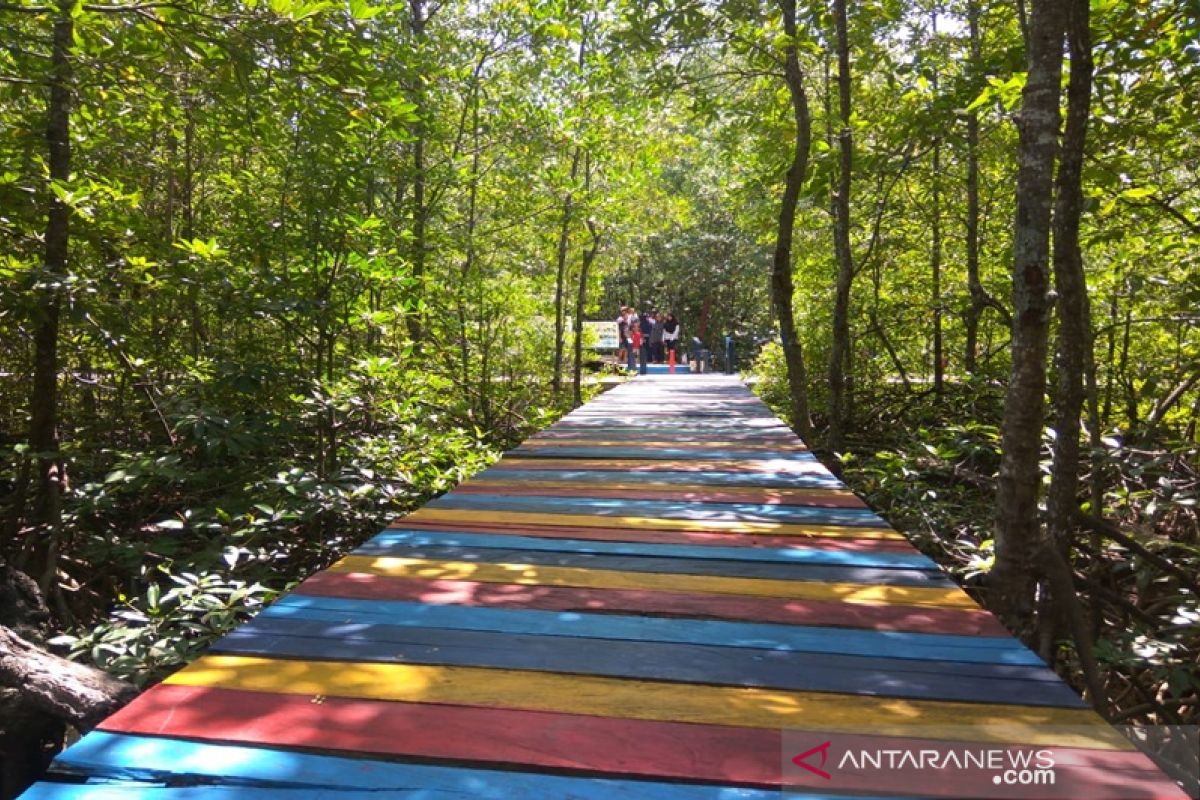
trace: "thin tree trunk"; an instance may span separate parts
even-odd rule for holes
[[[965,352],[964,367],[969,374],[975,374],[977,367],[978,337],[980,321],[987,304],[987,297],[980,279],[979,250],[980,205],[979,198],[979,119],[976,111],[969,111],[966,120],[967,131],[966,152],[967,170],[966,183],[967,199],[966,222],[966,261],[967,279],[970,302],[965,315]],[[979,29],[979,0],[969,0],[967,10],[970,44],[970,56],[972,65],[979,65],[981,58],[981,43]]]
[[[573,403],[576,408],[582,405],[582,323],[586,305],[588,278],[591,267],[600,249],[601,237],[595,222],[589,218],[586,223],[592,239],[591,246],[583,253],[577,294],[574,325]]]
[[[71,208],[50,191],[44,244],[44,272],[34,324],[34,371],[30,401],[30,444],[37,467],[32,521],[51,527],[50,540],[43,564],[41,587],[44,594],[57,571],[56,540],[61,519],[61,498],[65,482],[64,465],[59,454],[58,422],[59,400],[59,358],[58,347],[63,285],[68,265]],[[73,38],[72,4],[62,0],[54,25],[46,133],[49,179],[64,184],[69,180],[71,167],[70,126],[71,85],[73,77],[70,54]]]
[[[560,229],[556,255],[555,314],[555,345],[552,389],[555,396],[559,394],[562,388],[565,328],[565,301],[567,260],[569,245],[571,216],[573,208],[573,184],[577,177],[581,154],[581,149],[577,144],[574,149],[569,176],[570,185],[564,194]]]
[[[414,111],[415,119],[412,126],[413,207],[412,218],[411,265],[415,298],[414,306],[406,317],[407,328],[416,353],[420,353],[425,333],[425,316],[423,308],[425,292],[428,208],[426,199],[427,173],[425,148],[427,131],[425,120],[428,109],[421,75],[417,77],[412,86],[410,99],[415,105]],[[427,37],[425,0],[410,0],[411,25],[414,47],[422,56]]]
[[[470,342],[468,328],[467,307],[468,289],[473,272],[476,255],[475,240],[475,232],[477,224],[479,171],[480,165],[480,105],[481,91],[477,83],[473,91],[472,126],[472,153],[468,195],[468,211],[465,252],[461,270],[458,291],[460,378],[463,387],[468,387],[470,379]]]
[[[1025,632],[1032,617],[1036,580],[1036,556],[1040,539],[1038,508],[1040,479],[1039,460],[1043,418],[1049,309],[1049,246],[1055,158],[1060,116],[1059,108],[1063,36],[1066,28],[1067,6],[1059,0],[1034,0],[1029,24],[1028,74],[1018,126],[1020,135],[1016,225],[1014,235],[1012,364],[1003,417],[1002,450],[997,499],[996,561],[990,577],[993,609],[1018,631]]]
[[[809,148],[811,143],[811,117],[796,45],[796,0],[779,0],[786,36],[784,74],[791,101],[795,126],[794,154],[786,176],[784,192],[781,200],[776,243],[773,256],[771,278],[772,303],[779,322],[790,393],[792,422],[802,437],[811,440],[812,426],[808,410],[807,380],[802,347],[797,335],[792,302],[794,290],[791,257],[795,217],[800,191],[807,173]]]
[[[191,99],[185,101],[185,113],[186,121],[184,141],[183,222],[182,237],[190,242],[195,237],[195,122]],[[207,337],[204,325],[200,292],[200,281],[194,278],[188,285],[188,310],[190,321],[190,342],[191,354],[194,359],[199,358]]]
[[[834,0],[833,6],[837,40],[839,113],[841,125],[838,136],[839,170],[834,202],[834,247],[838,267],[836,280],[832,338],[829,364],[830,422],[828,437],[829,447],[838,452],[844,447],[846,409],[845,366],[849,348],[849,308],[854,270],[850,245],[850,200],[853,154],[853,135],[851,127],[851,82],[846,0]]]
[[[1051,480],[1047,501],[1051,557],[1047,567],[1056,614],[1047,622],[1052,629],[1060,615],[1068,620],[1093,704],[1102,714],[1107,710],[1104,689],[1092,649],[1093,642],[1070,576],[1070,543],[1078,510],[1080,434],[1085,391],[1084,380],[1093,359],[1090,308],[1079,240],[1079,229],[1083,203],[1082,170],[1090,106],[1093,71],[1088,0],[1071,0],[1068,30],[1070,69],[1066,123],[1060,151],[1054,223],[1053,267],[1058,298],[1057,385],[1054,404],[1055,434]]]
[[[940,188],[941,162],[941,135],[935,135],[932,150],[932,164],[931,189],[932,199],[931,249],[930,254],[933,330],[933,392],[940,396],[944,391],[944,373],[945,367],[943,325],[942,271],[941,195]],[[935,97],[939,90],[939,76],[935,66],[931,84]],[[931,14],[931,28],[933,35],[937,35],[937,8]]]

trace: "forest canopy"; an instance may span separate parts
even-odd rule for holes
[[[141,687],[163,677],[253,611],[396,516],[451,486],[594,392],[603,360],[582,337],[582,320],[614,320],[622,306],[671,310],[722,366],[725,336],[767,400],[860,492],[968,585],[1113,719],[1196,722],[1200,465],[1200,16],[1172,0],[833,0],[829,3],[733,0],[408,0],[404,2],[11,0],[0,4],[0,590],[0,627]],[[26,751],[4,751],[8,792],[67,723],[9,700],[37,739]]]

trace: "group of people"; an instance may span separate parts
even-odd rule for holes
[[[635,358],[642,363],[665,363],[668,354],[676,354],[680,333],[680,325],[675,315],[670,312],[661,317],[657,309],[650,309],[640,316],[631,306],[622,308],[617,320],[620,345],[618,353],[618,362],[626,362],[630,370],[636,367]]]

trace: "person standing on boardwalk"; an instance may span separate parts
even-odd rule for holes
[[[644,314],[640,317],[638,326],[640,334],[639,355],[642,364],[646,364],[650,363],[650,342],[654,324],[653,308],[648,308]]]
[[[666,316],[665,320],[662,325],[663,329],[663,344],[667,353],[677,353],[677,348],[680,335],[681,327],[676,317],[673,312],[669,312]]]
[[[630,310],[629,306],[621,306],[620,312],[617,316],[617,363],[623,363],[630,347],[629,330],[629,314]]]
[[[652,327],[650,337],[650,342],[651,358],[654,363],[662,363],[664,360],[664,326],[662,318],[659,315],[657,310],[654,310],[652,320]]]
[[[637,366],[635,362],[635,353],[637,358],[642,358],[642,339],[640,327],[640,322],[638,316],[634,310],[630,307],[627,319],[628,343],[627,342],[628,351],[628,369],[633,372]]]

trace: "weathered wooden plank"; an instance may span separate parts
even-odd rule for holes
[[[738,560],[700,556],[645,554],[623,555],[581,551],[566,551],[546,547],[545,543],[554,540],[534,540],[542,542],[542,547],[511,547],[498,540],[489,545],[437,543],[433,544],[368,542],[353,552],[356,557],[393,557],[442,561],[463,561],[482,564],[509,563],[519,562],[534,565],[668,575],[707,576],[813,582],[848,582],[883,586],[954,587],[953,583],[935,570],[907,565],[870,566],[851,564],[818,563],[784,559]],[[507,537],[492,537],[497,540]]]
[[[765,451],[743,448],[692,449],[683,447],[669,446],[639,447],[634,444],[628,443],[622,446],[610,445],[593,446],[577,445],[562,447],[550,447],[539,445],[523,445],[510,452],[523,457],[536,457],[543,456],[557,459],[598,458],[672,460],[733,460],[762,458]],[[800,462],[815,461],[815,457],[806,451],[787,452],[779,449],[770,451],[772,461],[791,461]]]
[[[690,437],[654,438],[654,434],[645,434],[641,437],[622,440],[618,439],[583,437],[530,437],[518,450],[533,448],[543,449],[587,447],[603,447],[676,450],[719,450],[723,448],[731,448],[741,451],[754,452],[759,456],[763,451],[772,453],[804,451],[808,449],[796,437],[769,439],[771,440],[735,438],[725,435],[709,439]]]
[[[517,512],[482,509],[464,509],[436,508],[427,506],[400,519],[399,525],[415,520],[457,523],[466,522],[507,523],[537,525],[565,525],[608,528],[643,528],[647,530],[663,530],[757,534],[790,535],[805,537],[830,537],[860,539],[885,539],[907,542],[903,535],[889,527],[843,526],[824,524],[801,524],[782,522],[757,522],[741,520],[709,519],[704,520],[674,519],[640,516],[601,516],[582,514]]]
[[[378,623],[358,625],[261,616],[220,639],[209,652],[319,660],[328,659],[497,668],[735,686],[750,686],[887,697],[1070,707],[1085,707],[1076,693],[1038,668],[982,663],[917,660],[687,644],[596,639],[399,626]]]
[[[1043,662],[1031,651],[1011,638],[918,633],[680,618],[650,617],[605,613],[562,614],[541,610],[429,605],[399,601],[367,601],[293,593],[264,610],[259,616],[321,620],[349,625],[377,623],[410,626],[620,640],[664,642],[900,658],[1022,665],[1044,668]]]
[[[710,503],[745,503],[836,508],[866,508],[865,504],[851,493],[841,490],[788,490],[741,487],[721,489],[715,489],[697,485],[652,484],[643,486],[624,484],[609,485],[597,484],[587,486],[572,482],[473,480],[461,485],[455,490],[457,494],[488,494],[599,498],[627,500],[671,500]]]
[[[907,586],[837,582],[828,582],[628,571],[534,564],[526,559],[495,563],[473,561],[353,555],[339,560],[328,569],[333,572],[354,572],[391,576],[470,580],[488,582],[604,588],[674,590],[720,594],[783,597],[795,599],[839,600],[846,603],[889,603],[902,605],[970,608],[977,607],[971,598],[955,587]]]
[[[620,719],[546,712],[328,697],[316,705],[310,697],[206,687],[161,685],[149,691],[141,701],[106,722],[103,729],[117,733],[170,736],[279,747],[302,747],[377,755],[449,759],[477,762],[482,766],[519,764],[526,766],[640,777],[673,778],[767,785],[780,784],[780,731],[773,730]]]
[[[450,522],[439,522],[410,516],[397,521],[385,529],[455,532],[472,532],[556,537],[595,541],[660,543],[705,546],[785,548],[793,547],[850,552],[913,554],[914,548],[906,540],[897,539],[780,535],[752,533],[676,530],[646,530],[629,527],[595,527],[536,524],[473,520]]]
[[[166,679],[170,685],[204,686],[299,695],[437,703],[569,713],[594,716],[725,725],[740,727],[804,729],[818,721],[821,732],[903,734],[919,724],[934,739],[940,731],[953,731],[973,742],[1006,742],[1017,725],[1028,736],[1024,743],[1109,749],[1129,748],[1128,742],[1089,710],[891,698],[884,704],[874,698],[777,689],[731,687],[466,667],[449,667],[331,661],[282,660],[258,657],[206,655]]]
[[[546,465],[530,467],[530,460],[505,458],[473,477],[470,482],[497,480],[508,482],[536,482],[549,480],[587,485],[620,485],[634,487],[646,483],[663,485],[688,484],[715,487],[739,487],[801,489],[808,488],[839,491],[848,491],[831,473],[813,471],[797,473],[766,473],[744,470],[740,471],[649,469],[622,470],[619,476],[612,475],[615,470],[599,468],[591,462],[574,461],[562,466]]]
[[[389,528],[374,537],[353,552],[366,555],[394,554],[397,547],[436,545],[604,554],[653,556],[670,558],[817,564],[864,567],[936,570],[936,563],[918,552],[863,552],[828,550],[796,545],[781,547],[749,547],[703,546],[638,542],[616,542],[590,541],[546,534],[535,529],[524,535],[498,534],[447,531],[439,532]]]
[[[539,458],[511,452],[499,464],[505,469],[541,470],[546,469],[578,469],[627,472],[715,472],[748,473],[769,477],[807,475],[830,477],[831,473],[814,457],[792,460],[765,458],[760,455],[739,459],[719,458],[678,460],[674,459],[644,459],[622,458],[613,453],[602,453],[589,457],[547,457]]]
[[[95,730],[58,757],[57,765],[100,777],[183,782],[204,780],[244,784],[231,789],[238,800],[256,800],[272,790],[288,793],[279,796],[308,799],[320,791],[332,792],[330,799],[363,798],[366,790],[372,798],[387,795],[408,800],[546,800],[553,797],[592,800],[778,800],[778,790],[637,780],[624,780],[591,776],[581,777],[521,771],[472,768],[469,764],[435,765],[331,756],[268,748],[210,744],[158,737],[125,735]],[[143,787],[82,787],[79,794],[37,794],[25,796],[93,800],[142,796],[123,794]],[[193,795],[166,795],[169,799],[206,800],[214,787],[196,787]],[[53,784],[39,784],[38,792],[49,791]]]
[[[879,630],[968,635],[1008,636],[1007,630],[989,613],[981,609],[969,609],[850,604],[833,601],[794,600],[667,591],[604,589],[483,583],[474,581],[390,577],[366,574],[321,572],[307,579],[296,591],[301,595],[371,600],[406,600],[431,605],[455,605],[538,610],[577,611],[695,617],[710,619],[795,625],[852,627]]]
[[[469,760],[484,765],[509,763],[599,773],[771,785],[782,783],[780,751],[784,745],[780,731],[454,706],[327,698],[318,705],[303,697],[200,687],[158,686],[144,700],[105,723],[108,730],[147,734],[153,733],[204,740],[213,737],[213,717],[221,719],[220,733],[227,741],[325,749],[340,749],[378,755]],[[1181,794],[1153,784],[1161,779],[1150,761],[1134,751],[1054,748],[1056,786],[1037,789],[1039,798],[1181,798]],[[923,785],[925,796],[960,798],[979,795],[979,787],[989,785],[991,774],[975,771],[962,775],[940,774],[936,782],[916,770],[866,772],[833,768],[839,789],[869,789],[882,793],[901,779],[908,785]],[[836,736],[837,753],[886,750],[943,754],[950,750],[977,749],[968,743],[862,735]],[[1027,787],[1024,794],[987,794],[992,797],[1029,797]],[[812,798],[813,788],[792,796]]]
[[[468,510],[483,509],[516,512],[553,512],[614,517],[650,517],[667,520],[785,523],[853,527],[883,527],[887,524],[869,508],[815,508],[742,503],[707,503],[674,501],[592,499],[585,498],[540,496],[526,497],[511,497],[500,494],[477,494],[451,493],[428,503],[426,508]]]

